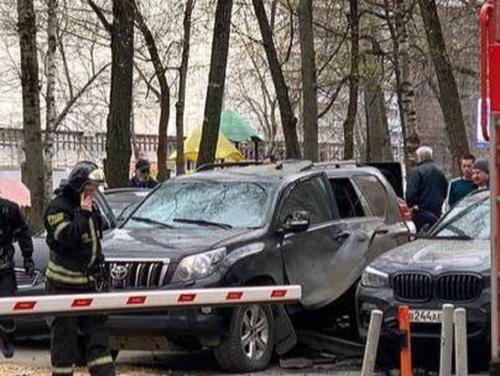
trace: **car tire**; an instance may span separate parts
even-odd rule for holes
[[[273,353],[275,341],[275,322],[272,309],[269,305],[249,305],[236,308],[233,312],[229,332],[222,340],[219,346],[214,349],[214,354],[219,365],[224,371],[245,373],[259,371],[265,369],[269,364]]]

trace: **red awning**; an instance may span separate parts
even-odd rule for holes
[[[6,199],[16,202],[18,205],[22,206],[31,207],[30,192],[21,180],[15,179],[7,179],[3,178],[5,179],[0,179],[0,197]]]

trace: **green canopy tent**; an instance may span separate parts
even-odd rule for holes
[[[243,115],[235,109],[230,107],[224,111],[221,117],[220,130],[223,135],[237,146],[239,143],[244,142],[253,141],[255,144],[255,160],[258,160],[258,143],[262,140],[250,124],[249,120]]]

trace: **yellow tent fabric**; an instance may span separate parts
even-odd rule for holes
[[[217,160],[223,160],[233,162],[238,162],[244,160],[244,157],[240,151],[219,131],[218,144],[217,143],[216,157]],[[194,129],[184,142],[184,153],[187,161],[192,162],[196,162],[198,157],[200,141],[201,141],[202,127],[201,125]],[[170,155],[169,160],[176,160],[176,151]]]

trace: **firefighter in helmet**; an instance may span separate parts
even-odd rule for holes
[[[46,270],[47,284],[47,293],[52,294],[70,294],[102,291],[102,283],[105,278],[102,274],[104,261],[101,249],[102,225],[103,221],[98,209],[92,202],[99,185],[104,182],[104,173],[93,162],[80,162],[72,170],[65,184],[56,191],[56,196],[49,204],[45,213],[44,224],[47,231],[47,242],[50,248],[50,259]],[[72,376],[77,350],[77,331],[82,331],[84,340],[85,357],[89,371],[92,376],[109,376],[116,375],[108,344],[108,335],[105,325],[105,317],[101,315],[87,315],[83,316],[55,317],[51,324],[51,359],[53,376]]]
[[[15,203],[5,199],[0,199],[0,297],[8,297],[16,294],[17,286],[14,268],[13,258],[15,249],[12,242],[18,241],[24,260],[24,266],[26,274],[31,277],[34,277],[35,267],[32,257],[33,251],[33,245],[26,222],[19,206]],[[11,358],[14,353],[14,346],[13,341],[15,326],[14,320],[0,320],[0,339],[2,343],[2,353],[7,358]]]

